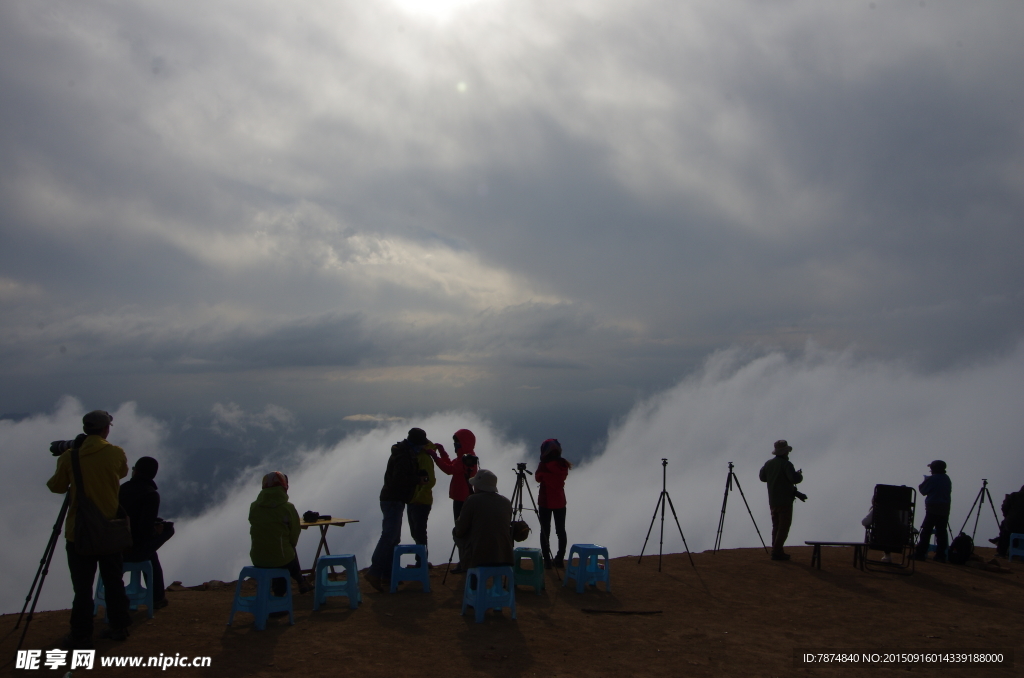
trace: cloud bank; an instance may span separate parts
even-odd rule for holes
[[[765,492],[756,475],[778,437],[786,437],[794,447],[791,459],[804,470],[807,504],[797,504],[790,544],[809,539],[859,540],[875,483],[918,485],[931,459],[945,459],[953,482],[952,528],[960,528],[985,477],[995,502],[1024,483],[1024,463],[1020,447],[1024,429],[1016,409],[1024,393],[1024,347],[1004,359],[933,375],[919,374],[898,363],[860,360],[851,355],[809,347],[796,359],[777,352],[753,356],[737,349],[714,354],[696,375],[644,401],[609,429],[607,449],[571,471],[567,484],[569,542],[607,544],[613,556],[639,554],[661,492],[662,457],[668,460],[666,484],[691,551],[713,548],[728,465],[731,460],[762,535],[771,533]],[[328,447],[299,450],[292,460],[265,459],[238,471],[223,487],[222,499],[198,516],[178,521],[178,532],[160,553],[168,579],[192,585],[213,579],[232,580],[248,561],[248,506],[258,494],[261,474],[278,469],[290,475],[290,496],[300,513],[308,509],[361,520],[344,528],[332,528],[328,536],[333,552],[354,552],[364,568],[380,533],[378,495],[390,444],[404,437],[409,422],[387,424]],[[44,451],[48,442],[75,430],[84,408],[68,398],[52,414],[19,421],[0,420],[0,440],[15,466],[0,481],[6,510],[0,536],[6,545],[0,567],[27,590],[60,502],[44,486],[54,462]],[[489,421],[473,412],[450,412],[429,414],[415,419],[434,440],[447,441],[455,430],[466,426],[477,434],[481,465],[498,473],[500,492],[512,496],[515,463],[526,460],[535,469],[539,444],[508,443]],[[116,410],[113,442],[125,447],[131,460],[147,454],[162,459],[159,483],[165,499],[175,492],[182,470],[165,449],[167,426],[142,414],[131,402]],[[450,550],[451,511],[445,475],[440,474],[429,529],[432,562],[444,563]],[[760,546],[737,489],[729,495],[722,544],[725,548]],[[72,597],[62,551],[57,552],[39,609],[67,608]],[[13,585],[0,598],[0,611],[18,611],[24,600]],[[684,547],[669,513],[664,552],[680,552]],[[317,536],[304,532],[299,545],[300,562],[310,564]],[[979,523],[977,541],[996,535],[996,529],[987,505]],[[656,523],[646,553],[658,553],[658,527]],[[527,545],[538,544],[537,519],[527,516],[535,530]],[[566,458],[577,459],[576,450],[566,449]]]

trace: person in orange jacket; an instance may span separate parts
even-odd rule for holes
[[[572,464],[561,457],[562,449],[557,439],[547,439],[541,445],[541,460],[534,474],[536,480],[539,484],[538,502],[541,531],[540,536],[543,556],[546,569],[565,567],[563,561],[567,543],[565,528],[566,504],[564,484]],[[553,515],[555,520],[555,529],[558,541],[558,549],[554,557],[551,557],[549,541],[551,519]]]

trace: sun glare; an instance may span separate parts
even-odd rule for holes
[[[441,22],[446,22],[452,19],[458,12],[471,6],[480,4],[487,0],[392,0],[397,7],[411,15],[432,19]]]

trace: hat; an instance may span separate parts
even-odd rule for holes
[[[137,476],[146,479],[151,480],[155,478],[159,467],[158,461],[151,457],[142,457],[137,460],[133,468]]]
[[[480,491],[497,493],[497,477],[492,471],[485,469],[480,469],[474,477],[469,479],[469,483],[477,490]]]
[[[267,489],[278,486],[283,487],[287,492],[288,486],[288,480],[286,475],[280,472],[272,472],[265,475],[262,480],[262,489]]]
[[[927,465],[934,471],[941,472],[946,472],[946,462],[939,460],[934,460]]]
[[[413,445],[423,445],[429,442],[426,434],[424,430],[419,428],[413,428],[409,430],[407,438],[408,442]]]
[[[773,455],[784,455],[789,453],[793,448],[789,446],[787,440],[781,439],[774,442],[774,446]]]
[[[108,412],[101,410],[95,410],[88,413],[83,416],[83,427],[86,429],[100,431],[112,425],[113,417]]]

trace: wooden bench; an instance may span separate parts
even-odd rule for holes
[[[853,566],[863,570],[866,553],[866,544],[863,542],[841,542],[819,541],[805,541],[805,544],[813,546],[811,566],[821,570],[821,546],[850,546],[854,547],[853,558]]]

